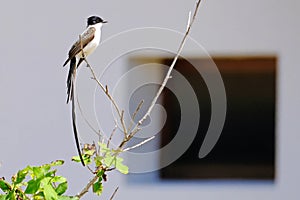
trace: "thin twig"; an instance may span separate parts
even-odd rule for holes
[[[107,148],[109,148],[110,142],[112,139],[112,138],[118,127],[116,123],[115,126],[107,142]]]
[[[94,172],[89,165],[85,166],[87,167],[89,171],[93,174]]]
[[[123,140],[120,144],[118,148],[118,149],[121,153],[123,150],[122,149],[127,142],[139,131],[142,129],[139,127],[135,128],[132,132],[131,130],[130,136],[129,134],[128,136],[123,138]]]
[[[149,138],[131,147],[129,147],[123,150],[123,152],[131,150],[141,146],[146,143],[154,139],[156,137],[154,136],[153,136]]]
[[[124,120],[122,123],[122,112],[116,102],[110,94],[108,90],[108,87],[103,85],[98,79],[95,73],[95,72],[85,57],[83,58],[91,72],[93,77],[91,78],[96,81],[96,82],[100,87],[104,93],[105,93],[108,98],[112,103],[115,108],[116,111],[120,119],[122,125],[122,127],[124,123],[125,125]],[[128,133],[127,132],[126,128],[123,127],[123,128],[124,133]]]
[[[124,119],[124,110],[121,111],[121,115],[120,119],[124,134],[124,137],[127,137],[127,131]]]
[[[170,75],[181,53],[185,43],[188,35],[195,20],[199,7],[201,0],[198,0],[196,4],[195,10],[191,22],[189,18],[188,22],[188,26],[184,36],[181,42],[178,50],[176,56],[175,56],[171,65],[160,87],[158,91],[152,101],[146,113],[139,121],[133,129],[133,130],[129,135],[130,138],[134,136],[135,135],[137,131],[136,130],[146,119],[150,114],[153,109],[154,106],[166,85],[168,81],[171,76]]]
[[[112,200],[117,192],[119,188],[119,185],[115,190],[110,198],[110,200]]]
[[[102,85],[102,84],[97,78],[95,72],[85,57],[84,60],[86,62],[87,66],[90,70],[92,74],[93,77],[91,78],[97,82],[97,83],[107,96],[108,97],[111,102],[112,100],[113,105],[114,105],[116,110],[120,117],[121,113],[120,110],[118,106],[112,97],[109,93],[107,87],[107,86]]]
[[[79,199],[87,193],[90,188],[90,186],[91,188],[93,184],[97,181],[99,177],[96,175],[95,175],[83,189],[78,195],[75,196],[79,198]]]
[[[134,123],[134,120],[137,114],[141,108],[144,102],[144,100],[141,100],[141,101],[137,107],[131,118],[130,124],[129,125],[127,131],[128,133],[130,131]]]

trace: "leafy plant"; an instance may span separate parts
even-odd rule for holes
[[[92,173],[96,174],[95,178],[91,180],[90,185],[92,185],[93,192],[98,195],[100,196],[102,194],[103,188],[103,181],[107,181],[107,176],[105,172],[110,171],[115,169],[121,173],[126,174],[128,174],[129,170],[127,166],[123,164],[123,158],[122,158],[118,156],[121,152],[120,150],[116,150],[109,148],[108,148],[107,144],[98,142],[99,149],[97,152],[96,145],[94,144],[92,145],[86,144],[83,149],[83,154],[82,156],[85,163],[89,168],[90,168],[93,164],[96,170]],[[81,161],[79,156],[75,156],[71,159],[76,162],[81,162]],[[87,192],[86,190],[83,190],[78,196]]]
[[[103,181],[107,181],[107,172],[114,170],[116,170],[123,174],[127,174],[129,170],[127,166],[123,164],[123,158],[119,157],[120,153],[121,153],[140,146],[153,139],[154,137],[149,138],[134,146],[125,148],[126,144],[134,137],[137,132],[141,130],[141,126],[146,119],[150,114],[156,102],[167,82],[178,58],[179,57],[196,16],[201,0],[197,0],[195,10],[191,19],[191,12],[190,14],[187,29],[176,55],[158,91],[146,113],[134,126],[133,120],[143,104],[143,101],[138,105],[135,112],[133,113],[132,120],[129,126],[126,126],[124,118],[124,110],[121,110],[110,93],[107,86],[102,85],[98,79],[94,71],[87,61],[85,57],[83,58],[89,68],[90,68],[93,78],[114,106],[116,111],[117,112],[124,136],[119,146],[115,149],[109,147],[109,143],[114,132],[111,135],[107,143],[99,142],[96,148],[96,144],[85,144],[82,152],[83,162],[94,175],[94,176],[87,184],[79,194],[75,196],[68,196],[64,195],[68,187],[68,183],[65,177],[56,175],[57,170],[52,168],[65,164],[63,160],[58,160],[51,163],[39,166],[29,166],[19,171],[11,178],[11,182],[6,181],[4,177],[0,179],[0,189],[5,193],[0,195],[0,200],[55,200],[78,200],[92,188],[93,192],[98,195],[101,195],[103,191]],[[81,162],[80,156],[75,156],[71,159],[76,162]],[[112,200],[118,189],[118,186],[110,198]]]
[[[0,189],[6,194],[0,195],[0,200],[6,200],[4,199],[15,200],[27,200],[31,199],[36,200],[43,200],[41,199],[50,200],[73,200],[80,199],[77,197],[71,197],[62,195],[66,192],[68,186],[67,181],[65,177],[60,176],[56,175],[56,169],[53,169],[53,167],[64,165],[64,161],[58,160],[48,164],[37,166],[28,166],[23,169],[18,171],[11,179],[11,184],[3,178],[0,179]]]
[[[122,163],[124,158],[119,157],[120,151],[108,148],[107,144],[99,143],[99,150],[97,151],[95,145],[86,144],[83,149],[83,157],[85,163],[92,172],[91,168],[93,166],[97,169],[93,172],[95,176],[79,194],[75,196],[69,196],[63,195],[66,191],[68,187],[67,179],[65,177],[56,175],[57,170],[52,168],[65,164],[63,160],[58,160],[51,163],[39,166],[29,166],[17,172],[17,174],[13,175],[10,182],[6,181],[5,178],[0,178],[0,189],[6,194],[0,194],[0,200],[42,200],[79,200],[84,194],[88,192],[89,188],[92,187],[92,191],[99,196],[103,193],[103,181],[107,180],[106,172],[116,169],[118,171],[124,174],[128,174],[128,167]],[[71,159],[76,162],[81,162],[79,156],[75,156]]]

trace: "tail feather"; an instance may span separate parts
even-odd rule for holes
[[[79,141],[77,129],[76,124],[76,117],[75,108],[74,95],[74,91],[76,72],[77,67],[76,66],[76,57],[72,58],[70,62],[70,66],[69,73],[67,79],[67,93],[68,97],[67,98],[67,102],[68,104],[70,100],[72,103],[72,123],[74,135],[75,142],[79,157],[83,166],[85,166],[85,164],[83,158],[81,154],[81,150]]]
[[[76,124],[76,120],[75,105],[74,99],[72,99],[72,123],[74,135],[74,139],[75,139],[76,146],[80,160],[83,166],[85,166],[85,164],[81,153],[82,153],[81,151],[78,135]]]
[[[70,58],[68,58],[63,65],[63,68],[70,60]]]
[[[72,101],[74,94],[74,84],[76,73],[76,58],[72,58],[74,59],[71,59],[69,72],[67,79],[67,103],[69,103],[69,101]]]
[[[78,63],[77,66],[78,69],[79,65],[85,60],[82,58],[80,58]]]

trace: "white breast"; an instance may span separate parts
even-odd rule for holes
[[[83,50],[84,50],[85,57],[86,56],[87,56],[94,52],[95,48],[96,49],[100,42],[101,37],[101,33],[102,23],[97,23],[99,24],[91,25],[91,27],[94,27],[96,29],[94,38],[93,39],[90,43],[85,46]],[[77,57],[82,57],[81,53],[76,56]]]

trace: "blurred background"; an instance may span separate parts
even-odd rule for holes
[[[195,1],[164,0],[142,1],[132,0],[126,1],[38,1],[30,0],[22,2],[13,0],[3,3],[0,9],[1,42],[0,55],[1,59],[0,68],[0,176],[8,178],[26,165],[40,165],[58,159],[66,160],[66,164],[59,170],[59,174],[67,177],[69,181],[68,194],[73,195],[80,191],[91,177],[90,173],[79,164],[71,163],[70,158],[76,154],[71,124],[70,106],[66,104],[66,78],[68,69],[62,67],[70,47],[86,26],[86,18],[92,15],[98,15],[109,22],[103,29],[102,36],[103,44],[89,58],[90,63],[97,67],[97,74],[104,74],[104,84],[114,85],[129,68],[130,58],[126,56],[116,55],[119,49],[136,48],[144,42],[145,47],[157,46],[161,43],[171,52],[176,52],[182,35],[185,31],[189,11],[194,9]],[[233,58],[240,57],[266,57],[275,61],[271,67],[274,80],[270,87],[275,90],[271,102],[274,106],[270,118],[266,119],[266,123],[271,124],[271,134],[268,162],[271,171],[263,178],[234,179],[226,177],[212,179],[196,177],[191,181],[184,178],[171,177],[172,181],[157,179],[148,181],[146,176],[138,178],[122,175],[116,172],[110,173],[104,187],[103,199],[108,199],[118,185],[120,188],[115,199],[183,199],[181,198],[214,200],[221,199],[273,199],[299,199],[298,187],[300,162],[298,156],[300,151],[298,114],[300,110],[300,96],[298,90],[299,80],[298,53],[300,42],[300,26],[299,21],[300,3],[295,0],[280,1],[276,0],[249,1],[241,0],[213,1],[204,0],[200,6],[199,12],[190,34],[191,38],[198,43],[213,57]],[[95,86],[89,79],[89,72],[86,67],[81,67],[78,80],[81,84],[78,89],[82,105],[86,106],[86,115],[93,120],[95,109],[98,113],[102,131],[111,131],[114,125],[112,120],[101,114],[110,112],[110,108],[101,104],[88,108],[94,90],[88,91]],[[157,27],[174,31],[178,33],[170,39],[167,33],[163,31],[157,35],[150,31],[136,32],[127,39],[122,33],[144,27]],[[82,122],[79,126],[82,139],[86,141],[96,135]],[[204,52],[199,52],[190,44],[183,51],[183,55],[196,58]],[[154,54],[144,51],[133,57],[139,56],[145,59]],[[84,199],[100,199],[89,193]],[[172,54],[163,54],[166,63]],[[129,85],[123,85],[123,94]],[[127,103],[117,99],[123,106]],[[122,93],[115,95],[122,97]],[[165,174],[171,173],[167,170]]]

